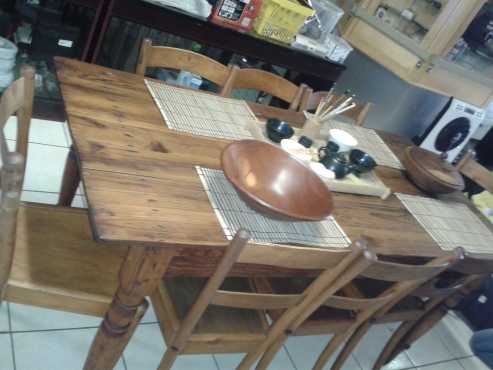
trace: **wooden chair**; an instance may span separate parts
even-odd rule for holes
[[[293,335],[308,335],[333,334],[332,338],[319,357],[313,369],[318,370],[323,369],[331,357],[338,349],[346,341],[331,370],[341,369],[345,361],[376,319],[388,312],[399,302],[417,288],[451,266],[457,260],[458,254],[454,253],[433,260],[425,265],[411,265],[377,260],[359,276],[367,284],[374,284],[383,283],[385,288],[373,296],[368,296],[355,289],[356,279],[339,292],[337,296],[327,299],[320,308],[313,313],[308,313],[301,316],[289,326],[287,332]],[[277,284],[271,279],[255,279],[257,289],[262,292],[275,292],[287,294],[298,289],[291,284]],[[276,352],[280,348],[287,338],[287,334],[282,334],[278,341],[265,353],[256,369],[260,370],[267,369]],[[281,316],[281,312],[272,310],[268,313],[275,322]]]
[[[481,257],[465,254],[457,264],[451,266],[450,270],[413,292],[413,295],[422,299],[426,299],[422,307],[421,313],[409,320],[404,320],[385,345],[373,367],[373,370],[378,370],[398,356],[401,352],[410,348],[412,344],[433,328],[448,312],[450,308],[458,304],[467,294],[480,285],[485,276],[489,276],[493,271],[493,259],[481,255]]]
[[[493,195],[493,174],[489,170],[482,166],[474,160],[474,152],[470,150],[458,164],[457,168],[461,173],[475,182],[482,187],[487,191]]]
[[[161,362],[159,370],[170,369],[179,354],[214,353],[249,353],[248,362],[255,361],[286,328],[300,313],[313,310],[342,286],[348,283],[371,263],[373,256],[364,243],[355,243],[349,252],[345,250],[330,252],[338,263],[320,274],[309,287],[299,294],[260,294],[252,290],[247,280],[232,278],[225,279],[246,245],[249,238],[249,232],[240,230],[227,248],[214,273],[206,282],[196,278],[184,278],[164,279],[159,289],[151,298],[167,346],[167,350]],[[270,328],[263,311],[267,309],[286,309],[285,314]],[[279,261],[265,264],[278,267],[283,264]],[[252,365],[241,365],[238,369],[248,369]],[[311,269],[315,267],[310,264],[302,266]]]
[[[176,70],[184,70],[201,76],[221,87],[220,95],[225,96],[229,96],[231,91],[232,77],[230,76],[231,72],[230,68],[206,56],[189,50],[162,46],[153,46],[151,39],[144,39],[141,46],[140,53],[136,70],[136,74],[144,75],[148,67],[159,67]]]
[[[232,76],[231,89],[251,89],[266,93],[283,101],[289,104],[289,109],[302,111],[306,109],[305,105],[307,101],[304,94],[308,94],[309,89],[306,84],[302,84],[299,86],[281,77],[269,72],[253,68],[245,68],[241,69],[235,65],[232,69]]]
[[[353,109],[343,113],[342,116],[347,117],[354,120],[355,124],[359,126],[363,126],[370,110],[373,104],[369,102],[365,104],[356,102],[357,106]],[[319,91],[310,94],[304,99],[307,99],[306,110],[314,112],[318,106],[321,100],[327,97],[331,93],[327,91]],[[335,101],[340,97],[334,94],[333,101]]]
[[[26,154],[28,145],[28,131],[33,92],[34,69],[28,67],[22,71],[23,77],[13,83],[4,93],[0,101],[0,133],[1,183],[0,216],[0,303],[2,299],[13,302],[83,314],[103,316],[108,309],[119,283],[118,274],[127,252],[125,248],[106,248],[94,242],[86,210],[20,202],[25,167],[23,153],[8,151],[3,129],[8,118],[16,112],[19,118],[18,150]],[[147,305],[145,302],[139,309],[138,319],[144,314]]]
[[[160,370],[170,369],[178,354],[197,353],[219,353],[242,352],[247,353],[237,369],[242,370],[248,369],[266,352],[257,368],[262,369],[266,368],[286,339],[286,333],[300,333],[299,329],[309,316],[322,305],[329,305],[337,310],[359,309],[368,308],[371,302],[371,310],[365,309],[363,314],[341,321],[339,317],[333,320],[334,327],[343,330],[337,340],[337,345],[341,344],[346,337],[345,330],[353,331],[379,309],[417,285],[444,270],[455,258],[454,254],[433,261],[427,266],[409,266],[380,262],[363,241],[356,242],[348,255],[334,267],[328,269],[300,290],[293,292],[281,292],[256,290],[252,292],[245,284],[241,293],[217,289],[225,282],[224,287],[236,285],[224,280],[246,243],[248,238],[239,234],[230,246],[219,264],[213,277],[209,279],[204,288],[190,288],[198,284],[197,280],[190,279],[179,281],[164,280],[159,291],[151,297],[168,349],[161,363]],[[402,282],[397,291],[387,291],[384,295],[371,299],[356,299],[334,295],[361,274],[374,277],[384,274],[390,279],[413,280]],[[268,310],[276,313],[272,326],[268,327],[267,322],[261,313],[245,314],[245,309],[256,310]],[[334,253],[334,259],[340,259],[336,254],[347,253],[343,250]],[[241,309],[242,313],[233,314],[231,309]],[[320,359],[320,364],[325,363],[327,353]],[[300,261],[300,268],[311,268]],[[185,292],[195,292],[187,297]],[[227,306],[219,309],[212,306]],[[252,325],[254,316],[257,323]]]
[[[198,279],[164,279],[158,292],[151,297],[168,349],[159,369],[169,369],[177,355],[191,353],[214,353],[247,352],[257,358],[300,312],[312,311],[326,299],[372,263],[374,256],[366,247],[364,243],[356,242],[349,253],[345,250],[329,252],[337,263],[319,275],[311,285],[300,294],[260,294],[249,289],[248,284],[225,278],[247,243],[248,235],[245,231],[240,231],[225,252],[213,275],[204,286]],[[269,329],[265,317],[257,310],[285,308],[287,312]],[[218,290],[221,285],[225,288],[237,288],[242,285],[242,292],[234,291]],[[281,261],[264,263],[276,267],[284,267]],[[301,267],[309,269],[319,268],[319,263],[315,266],[301,263]],[[244,310],[254,310],[248,314]]]

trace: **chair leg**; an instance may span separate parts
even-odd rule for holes
[[[446,316],[447,310],[439,306],[438,308],[430,312],[418,321],[415,325],[403,339],[397,348],[397,351],[394,352],[389,360],[390,361],[396,357],[401,352],[406,349],[410,348],[412,344],[426,334],[440,321]]]
[[[279,339],[274,342],[264,354],[261,358],[258,364],[255,369],[256,370],[266,370],[287,339],[287,335],[282,335]]]
[[[398,329],[394,332],[391,338],[390,338],[381,352],[373,367],[373,370],[378,370],[382,368],[386,364],[393,360],[392,356],[401,343],[403,338],[409,334],[413,327],[416,323],[416,321],[408,321],[401,324]]]
[[[345,362],[350,355],[359,343],[369,330],[370,326],[370,323],[364,323],[353,333],[337,357],[335,362],[332,366],[331,370],[340,370],[343,366]]]
[[[170,370],[175,362],[179,352],[173,349],[167,349],[164,355],[158,368],[158,370]]]
[[[79,169],[77,164],[76,157],[73,147],[71,147],[65,164],[64,173],[63,173],[61,190],[60,192],[58,205],[70,207],[75,196],[76,191],[81,179]]]
[[[313,370],[323,370],[325,366],[331,357],[342,344],[347,337],[347,333],[339,333],[334,336],[330,341],[322,352],[314,365]]]

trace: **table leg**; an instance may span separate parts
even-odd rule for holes
[[[150,295],[156,288],[174,255],[173,251],[155,247],[131,247],[121,268],[119,278],[119,287],[93,342],[84,366],[84,370],[110,370],[115,367],[132,335],[135,328],[142,317],[146,307],[145,297]]]
[[[70,207],[75,196],[77,188],[80,182],[80,174],[79,169],[77,163],[75,152],[72,145],[71,147],[65,164],[62,182],[58,205]]]

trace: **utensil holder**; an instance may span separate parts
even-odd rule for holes
[[[318,118],[319,117],[313,116],[307,119],[300,133],[300,136],[305,136],[313,140],[318,138],[320,134],[321,127],[322,127],[321,123]]]

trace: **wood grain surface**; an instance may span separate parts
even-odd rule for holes
[[[82,173],[95,237],[102,242],[160,246],[177,249],[182,256],[174,273],[200,274],[207,270],[220,255],[227,242],[195,170],[196,165],[220,169],[220,152],[231,141],[187,135],[168,129],[141,76],[62,58],[55,59],[70,128]],[[439,257],[443,252],[394,195],[385,200],[372,197],[335,193],[333,215],[352,241],[365,235],[382,255]],[[296,261],[301,255],[306,263],[322,267],[325,262],[323,250],[290,246],[282,247],[250,245],[239,258],[241,262],[254,263],[261,258],[283,258],[287,268],[296,267]],[[379,166],[376,173],[392,191],[410,194],[421,194],[401,171]],[[250,104],[251,109],[260,117],[280,116],[297,126],[303,125],[303,113]],[[381,135],[398,157],[402,157],[404,150],[411,143],[406,139],[389,134]]]

